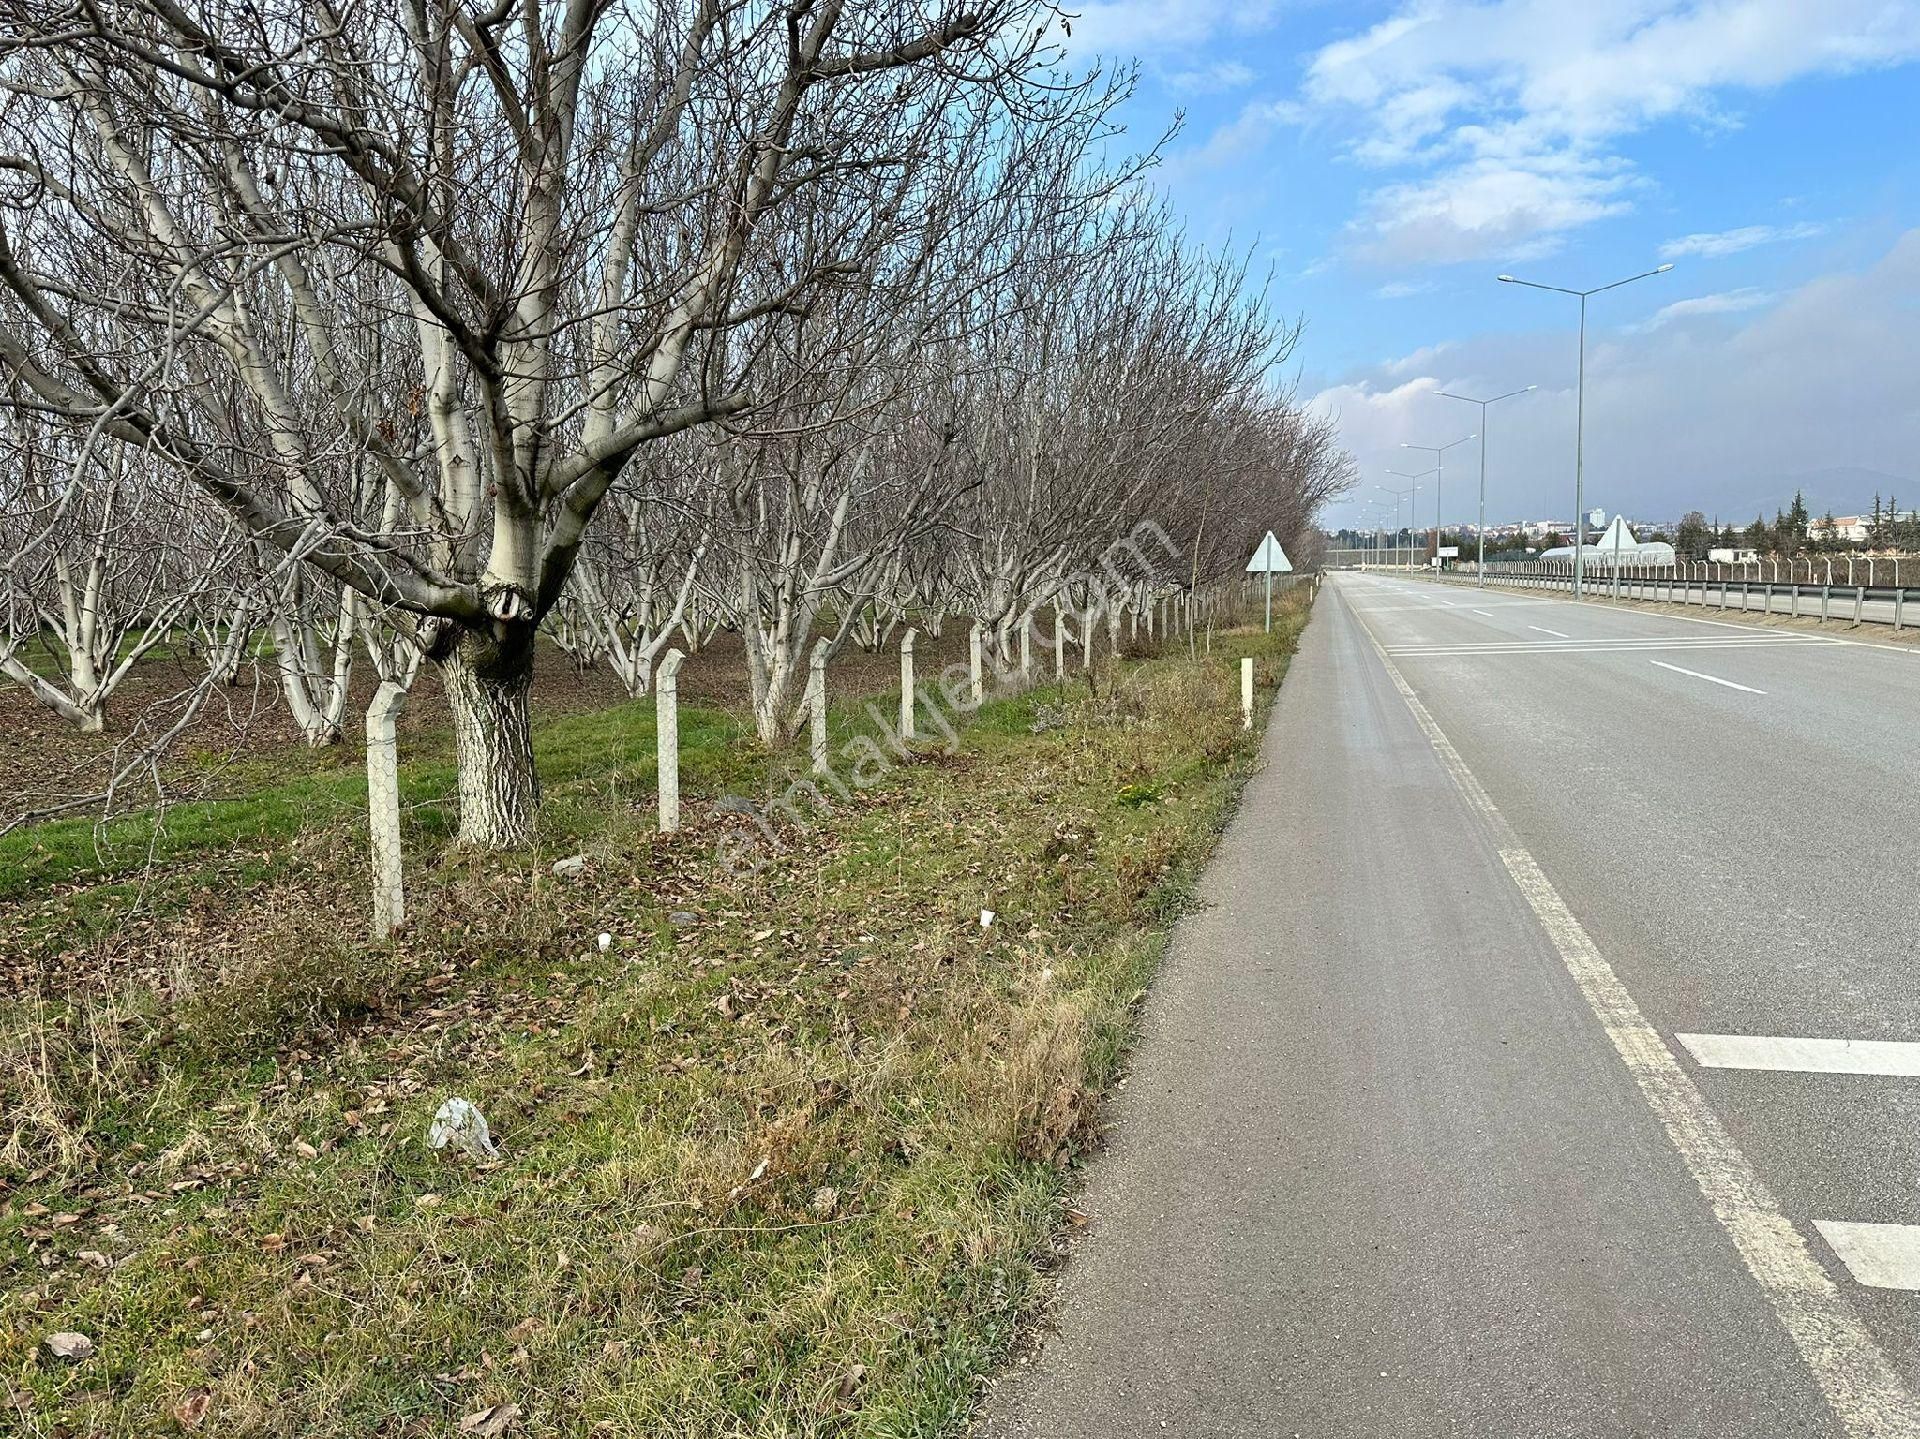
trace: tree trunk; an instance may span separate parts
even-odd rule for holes
[[[539,808],[540,791],[531,743],[529,698],[532,679],[534,628],[526,624],[499,626],[509,632],[500,638],[465,630],[440,662],[452,716],[457,754],[460,844],[492,849],[522,848],[532,841]]]

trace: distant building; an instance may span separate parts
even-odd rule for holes
[[[1834,538],[1847,542],[1864,543],[1870,538],[1870,519],[1857,515],[1833,517],[1830,536],[1825,518],[1809,522],[1806,535],[1809,539]]]
[[[1722,547],[1710,549],[1707,556],[1708,562],[1724,564],[1744,564],[1753,563],[1758,560],[1757,550],[1749,548],[1727,548]]]
[[[1580,547],[1583,565],[1609,568],[1617,563],[1622,566],[1661,567],[1674,565],[1676,556],[1673,546],[1663,541],[1639,542],[1624,517],[1616,515],[1607,529],[1592,542]],[[1576,547],[1569,545],[1543,551],[1541,559],[1572,558]]]

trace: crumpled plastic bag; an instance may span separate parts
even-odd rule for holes
[[[428,1146],[437,1151],[453,1145],[477,1160],[499,1158],[499,1152],[491,1138],[489,1126],[484,1116],[472,1102],[463,1098],[451,1097],[440,1106],[430,1127],[427,1139]]]

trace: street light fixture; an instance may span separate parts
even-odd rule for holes
[[[1529,386],[1486,399],[1480,399],[1451,392],[1437,392],[1442,396],[1480,405],[1482,420],[1480,463],[1479,504],[1477,531],[1476,587],[1485,588],[1484,564],[1485,551],[1484,538],[1485,514],[1486,447],[1484,436],[1488,427],[1487,412],[1489,406],[1502,400],[1534,391],[1538,386]]]
[[[1434,542],[1436,565],[1439,558],[1438,552],[1441,546],[1442,531],[1441,508],[1442,503],[1444,451],[1479,438],[1475,433],[1438,447],[1402,443],[1401,447],[1429,453],[1434,456],[1436,481],[1435,485],[1436,519],[1434,531]]]
[[[1670,271],[1674,265],[1668,263],[1621,280],[1586,290],[1578,290],[1519,279],[1505,274],[1496,277],[1501,282],[1575,296],[1580,303],[1578,378],[1577,386],[1575,544],[1573,551],[1573,589],[1576,600],[1583,594],[1584,506],[1583,472],[1584,404],[1584,340],[1586,324],[1586,301],[1590,296]]]

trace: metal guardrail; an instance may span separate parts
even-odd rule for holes
[[[1887,624],[1897,631],[1920,624],[1920,586],[1808,584],[1722,578],[1706,579],[1674,574],[1644,573],[1615,581],[1612,576],[1587,575],[1583,588],[1589,597],[1687,605],[1730,612],[1775,614],[1830,622],[1835,619],[1855,625]],[[1504,573],[1488,567],[1486,588],[1572,592],[1571,575],[1550,573]],[[1468,588],[1478,588],[1472,574],[1382,567],[1381,572]]]

